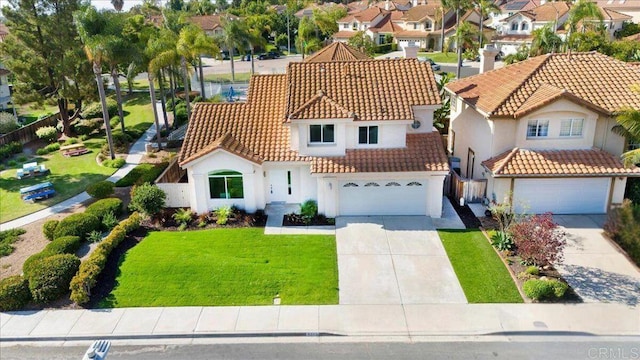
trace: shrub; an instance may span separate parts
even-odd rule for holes
[[[102,110],[102,106],[100,102],[96,102],[91,104],[84,109],[81,114],[83,118],[87,119],[92,118],[103,118]],[[107,98],[107,110],[110,117],[115,116],[118,110],[117,103],[114,99]]]
[[[304,222],[307,224],[311,223],[312,220],[317,214],[318,209],[316,201],[312,200],[308,200],[299,206],[302,208],[300,209]]]
[[[193,212],[189,209],[183,208],[179,208],[173,215],[174,220],[180,224],[181,226],[184,225],[185,227],[192,221],[193,217]]]
[[[31,294],[29,288],[27,279],[19,275],[16,275],[0,280],[0,311],[13,311],[22,309],[31,299]]]
[[[11,155],[16,154],[22,152],[23,146],[20,142],[14,142],[16,141],[3,145],[0,146],[0,160],[9,158]]]
[[[510,251],[514,249],[514,243],[508,232],[498,231],[491,237],[491,242],[494,247],[500,251]]]
[[[518,255],[525,264],[543,266],[551,265],[562,261],[563,256],[562,252],[566,243],[565,236],[563,232],[557,230],[558,225],[553,221],[551,213],[546,213],[541,215],[536,215],[511,225],[509,231],[517,250]]]
[[[87,235],[87,241],[91,243],[96,243],[101,241],[102,239],[102,232],[95,230],[94,230]]]
[[[104,160],[102,163],[103,166],[113,168],[120,168],[126,164],[126,160],[122,158],[116,158],[112,160],[110,159]]]
[[[130,135],[126,133],[115,132],[112,136],[113,143],[114,149],[116,153],[127,153],[129,144],[134,141],[134,138]],[[107,141],[105,140],[102,145],[101,152],[103,155],[108,156],[109,154],[109,149]]]
[[[526,296],[534,300],[539,300],[557,298],[561,298],[565,293],[568,288],[568,285],[555,279],[549,280],[531,279],[524,282],[523,287],[523,291]]]
[[[131,201],[129,207],[131,209],[142,213],[147,216],[153,215],[159,212],[165,205],[166,194],[160,189],[157,186],[146,183],[133,187],[131,191]]]
[[[79,139],[77,138],[67,138],[69,139],[65,140],[63,145],[71,145],[79,143]]]
[[[102,219],[102,223],[103,227],[107,230],[110,230],[117,225],[119,221],[118,220],[116,216],[113,212],[109,211],[104,215]]]
[[[615,209],[611,211],[604,227],[605,232],[612,237],[637,265],[640,265],[640,205],[634,204],[630,200],[625,200],[620,208]]]
[[[116,217],[120,216],[122,213],[122,207],[123,201],[117,198],[107,198],[105,199],[101,199],[90,205],[89,205],[85,211],[85,213],[95,215],[101,222],[107,214],[110,213]]]
[[[92,252],[88,259],[82,263],[77,273],[70,282],[71,294],[70,299],[79,305],[90,301],[91,289],[97,284],[97,279],[104,267],[111,251],[119,245],[128,233],[138,228],[141,221],[141,216],[137,213],[133,213],[125,220],[116,226],[111,232],[98,246],[94,252]]]
[[[110,125],[112,129],[116,127],[120,124],[120,117],[118,116],[114,116],[110,118]]]
[[[60,144],[56,142],[48,145],[44,148],[47,152],[48,153],[50,153],[60,149]]]
[[[530,266],[526,268],[525,272],[530,275],[537,276],[539,275],[539,268],[536,266]]]
[[[153,183],[169,164],[165,162],[157,164],[150,164],[146,163],[138,165],[122,178],[116,182],[116,187],[125,187],[135,185],[140,185],[144,183]]]
[[[24,229],[16,228],[15,229],[11,229],[3,231],[0,231],[0,256],[6,256],[12,253],[14,249],[12,245],[14,242],[18,240],[20,235],[22,235],[26,232]]]
[[[36,130],[36,134],[39,138],[49,142],[54,142],[57,138],[58,133],[57,129],[53,126],[46,126],[40,128]]]
[[[640,178],[634,177],[628,177],[627,181],[624,198],[631,200],[632,204],[640,205]]]
[[[43,225],[43,232],[45,236],[49,241],[53,241],[54,239],[54,234],[55,230],[59,223],[59,221],[57,220],[47,220]]]
[[[100,128],[103,121],[100,117],[96,119],[89,119],[79,120],[74,126],[74,130],[76,134],[83,136],[89,135]]]
[[[8,161],[7,164],[10,167],[15,167],[19,164],[14,160],[10,160],[12,161]]]
[[[88,135],[80,135],[79,138],[81,141],[85,141],[89,139],[91,137]]]
[[[24,163],[29,159],[25,156],[21,156],[17,158],[17,161],[21,163]]]
[[[47,152],[45,148],[41,148],[36,150],[36,154],[41,156],[46,155],[48,154],[48,150]]]
[[[42,304],[50,302],[57,299],[68,291],[70,282],[80,266],[80,260],[77,256],[70,254],[58,254],[42,259],[35,264],[28,278],[30,291],[34,301]]]
[[[178,127],[186,123],[188,120],[186,105],[182,106],[181,107],[182,104],[178,105],[177,105],[174,111],[175,112],[174,121],[174,127]]]
[[[114,193],[114,188],[115,184],[113,182],[104,180],[106,181],[101,181],[88,185],[85,191],[91,196],[98,199],[103,199],[110,196]]]
[[[21,127],[18,123],[16,117],[11,114],[3,111],[1,112],[0,113],[0,132],[1,134],[5,134],[13,131]]]
[[[41,251],[41,252],[36,253],[28,257],[23,264],[22,269],[24,276],[28,278],[34,268],[34,265],[38,263],[41,260],[56,254],[52,254],[45,252]]]
[[[219,225],[226,225],[230,216],[232,215],[233,211],[231,207],[232,206],[222,206],[215,211],[215,213],[217,217],[216,223]]]
[[[100,220],[94,215],[90,213],[76,213],[64,218],[58,225],[54,233],[54,239],[64,236],[78,236],[82,239],[86,238],[87,234],[94,230],[98,230],[101,224]]]
[[[75,254],[80,247],[81,241],[80,237],[76,236],[64,236],[56,239],[48,244],[47,245],[42,252],[44,252],[52,255],[59,254]]]

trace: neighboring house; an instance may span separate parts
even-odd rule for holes
[[[625,151],[626,141],[611,130],[616,125],[615,114],[625,107],[640,108],[640,96],[631,89],[640,82],[640,73],[637,68],[599,53],[549,54],[532,58],[509,66],[452,82],[445,87],[451,98],[451,118],[448,151],[460,160],[460,175],[470,179],[487,179],[486,197],[490,200],[500,202],[510,198],[517,211],[526,210],[532,213],[552,212],[558,214],[589,213],[605,213],[613,206],[620,204],[623,199],[627,177],[640,175],[640,168],[625,168],[620,161],[620,154]]]
[[[414,46],[427,49],[439,49],[441,33],[440,19],[443,15],[441,5],[438,3],[423,5],[419,5],[412,8],[403,15],[401,25],[402,30],[396,32],[394,35],[398,43],[399,47]],[[445,18],[445,22],[450,22],[453,18],[453,24],[455,24],[455,13],[451,11],[444,14]]]
[[[222,21],[222,15],[211,15],[193,16],[188,18],[189,22],[198,26],[210,37],[215,37],[222,36],[224,32]]]
[[[534,30],[549,26],[556,31],[562,28],[569,15],[570,6],[565,2],[562,1],[558,2],[549,2],[529,10],[518,11],[503,19],[497,23],[497,35],[492,39],[498,49],[507,55],[516,53],[522,45],[531,46],[533,38],[532,34]]]
[[[593,0],[602,8],[607,8],[621,13],[632,17],[632,21],[637,23],[640,22],[640,1],[634,0]]]
[[[394,214],[441,216],[443,183],[449,169],[441,138],[433,127],[433,112],[441,103],[431,66],[413,59],[319,62],[294,62],[289,64],[285,75],[253,75],[246,103],[195,104],[178,164],[187,171],[189,207],[200,214],[227,205],[234,205],[249,211],[264,209],[267,204],[300,203],[310,199],[317,200],[319,212],[328,216]]]
[[[337,20],[338,32],[333,35],[333,39],[336,41],[346,42],[359,31],[366,32],[370,27],[374,27],[391,15],[391,11],[382,9],[378,7],[371,7],[360,12],[348,15],[341,19]],[[377,43],[378,45],[377,39],[373,39]]]
[[[310,56],[306,57],[304,61],[307,62],[319,62],[342,61],[371,60],[371,57],[364,53],[342,42],[335,42],[323,48]]]
[[[632,20],[632,16],[630,16],[609,8],[602,8],[601,6],[600,10],[603,17],[602,24],[607,30],[609,36],[609,40],[615,40],[615,32],[621,29],[624,23]],[[600,20],[585,20],[585,24],[593,24],[600,27]]]
[[[11,96],[8,77],[10,75],[10,71],[5,68],[0,61],[0,109],[5,109],[11,101]],[[0,23],[0,43],[4,40],[9,33],[8,27],[5,25]]]
[[[496,3],[499,7],[501,11],[489,14],[489,18],[486,23],[487,25],[498,29],[501,25],[502,20],[512,16],[516,13],[522,11],[530,10],[540,5],[539,1],[529,0],[510,0],[508,1],[496,1]]]

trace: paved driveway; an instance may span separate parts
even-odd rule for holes
[[[336,236],[339,274],[340,304],[418,304],[441,303],[466,303],[466,299],[436,231],[429,217],[419,216],[371,216],[369,217],[340,217],[336,219]]]
[[[562,265],[557,267],[563,276],[572,287],[582,298],[586,302],[602,302],[619,303],[629,305],[640,305],[640,272],[623,254],[602,235],[602,229],[605,219],[605,215],[555,215],[554,218],[558,224],[564,227],[568,235],[567,246],[565,250],[565,259]]]

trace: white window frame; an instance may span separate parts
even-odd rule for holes
[[[336,128],[335,124],[312,124],[310,125],[309,126],[309,133],[308,144],[311,145],[331,145],[336,143]],[[312,141],[311,136],[311,130],[313,126],[320,126],[321,136],[321,140],[319,141]],[[326,127],[330,125],[333,129],[333,140],[331,141],[324,141],[325,135],[325,127]]]
[[[359,126],[358,128],[357,137],[357,141],[358,145],[362,146],[371,145],[378,145],[380,142],[380,135],[379,126],[375,125],[370,125],[368,126]],[[362,143],[361,141],[360,143],[360,129],[362,128],[366,128],[366,142]],[[375,128],[376,136],[376,142],[374,143],[371,142],[370,135],[371,128]]]
[[[527,140],[528,139],[533,139],[548,138],[549,126],[549,120],[539,119],[535,119],[533,120],[529,120],[527,124],[526,133]],[[535,122],[536,130],[536,134],[530,136],[529,129]],[[540,134],[543,132],[541,130],[546,127],[546,131],[544,135]]]
[[[564,138],[568,137],[572,137],[574,138],[583,136],[584,128],[584,119],[580,118],[572,118],[568,119],[562,119],[561,123],[559,136]],[[563,128],[568,121],[569,123],[569,133],[563,134]],[[579,134],[578,130],[579,128]]]

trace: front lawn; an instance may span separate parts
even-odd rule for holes
[[[438,232],[452,265],[469,303],[522,303],[523,301],[507,269],[480,230],[439,230]]]
[[[439,63],[454,63],[454,65],[457,61],[457,54],[454,52],[450,52],[446,53],[438,52],[431,53],[427,52],[422,52],[418,54],[418,58],[422,58],[426,57],[431,58],[434,62]]]
[[[232,79],[231,73],[221,73],[217,74],[206,74],[204,77],[206,81],[217,83],[230,83]],[[251,72],[235,72],[235,82],[246,82],[250,80],[251,76]]]
[[[189,306],[264,305],[273,304],[273,298],[279,294],[282,304],[338,304],[338,279],[335,237],[319,235],[263,235],[264,228],[238,228],[172,232],[153,232],[122,257],[115,287],[108,297],[100,303],[100,307]]]

